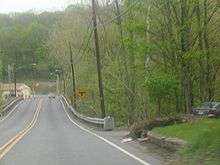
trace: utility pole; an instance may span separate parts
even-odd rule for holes
[[[15,52],[15,57],[14,70],[14,92],[16,98],[17,96],[17,55]]]
[[[61,69],[62,78],[63,84],[63,92],[64,96],[66,93],[66,89],[65,78],[64,71],[65,70]]]
[[[14,64],[14,69],[13,67],[14,73],[14,94],[16,98],[17,95],[17,75],[16,64]]]
[[[117,17],[117,24],[118,22],[120,33],[122,39],[123,36],[122,23],[122,19],[120,9],[118,0],[115,0],[116,11]]]
[[[92,16],[94,31],[95,50],[95,52],[97,63],[98,80],[99,86],[99,88],[100,102],[101,100],[100,104],[102,116],[102,118],[105,118],[106,116],[105,108],[104,97],[103,85],[102,78],[101,64],[100,59],[100,54],[99,41],[97,25],[97,19],[96,12],[97,6],[95,0],[92,0]]]
[[[12,69],[11,65],[8,65],[8,83],[11,83],[11,73]]]
[[[75,72],[73,61],[73,55],[72,48],[70,43],[69,41],[70,56],[71,69],[72,73],[72,78],[73,92],[74,96],[73,97],[73,101],[72,101],[74,105],[75,110],[77,107],[77,103],[75,102],[77,102],[76,87]]]
[[[59,95],[59,86],[60,82],[59,84],[60,80],[60,76],[58,72],[57,75],[57,95]]]
[[[33,92],[33,96],[37,95],[36,94],[36,89],[37,85],[36,87],[37,83],[37,77],[38,73],[37,75],[37,69],[34,67],[38,64],[34,63],[32,64],[31,64],[33,68],[33,90],[32,88]]]

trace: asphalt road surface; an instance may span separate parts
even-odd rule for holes
[[[89,130],[76,122],[68,115],[59,99],[50,99],[46,96],[42,96],[37,98],[23,101],[14,111],[14,112],[3,121],[0,121],[0,165],[137,165],[160,164],[162,163],[158,160],[154,159],[139,153],[135,149],[133,150],[125,146],[120,146],[120,143],[117,144],[116,140],[109,140],[101,135]],[[5,148],[1,147],[5,145]],[[104,135],[106,136],[110,133]]]

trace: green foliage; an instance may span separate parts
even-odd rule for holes
[[[128,20],[124,25],[125,29],[129,32],[136,32],[140,34],[143,34],[145,30],[145,23],[143,21],[133,20]]]
[[[3,70],[3,79],[6,79],[7,74],[9,74],[4,71],[7,70],[8,65],[13,65],[16,63],[18,68],[23,68],[19,70],[18,69],[18,73],[26,70],[26,73],[29,74],[29,78],[34,77],[31,76],[33,68],[32,69],[32,64],[40,64],[44,62],[47,58],[48,51],[45,45],[46,40],[49,35],[49,28],[52,24],[48,25],[44,19],[45,13],[38,15],[27,13],[23,13],[21,14],[15,14],[9,17],[8,15],[0,15],[0,40],[1,58]],[[44,70],[39,69],[41,67],[36,67],[40,72]],[[48,15],[46,19],[50,20],[50,15]],[[49,68],[49,63],[48,66]]]
[[[158,106],[158,115],[164,114],[168,115],[175,114],[172,112],[176,109],[172,106],[176,104],[176,99],[178,91],[178,82],[174,76],[172,75],[161,72],[157,72],[155,73],[146,79],[145,84],[147,88],[148,94],[149,92],[150,101]]]
[[[147,87],[151,97],[153,100],[162,99],[168,99],[173,97],[177,88],[178,83],[177,82],[174,76],[162,73],[158,73],[148,78],[147,79],[145,83]]]
[[[135,2],[127,0],[120,4],[120,11],[111,12],[117,9],[110,6],[102,6],[98,8],[100,26],[98,26],[100,45],[101,58],[105,97],[107,113],[115,117],[118,125],[136,122],[134,121],[147,118],[153,118],[157,116],[155,109],[161,109],[161,115],[171,115],[186,112],[185,107],[197,105],[219,90],[212,88],[214,82],[219,82],[219,80],[214,80],[218,69],[218,37],[214,35],[216,32],[205,34],[205,30],[217,29],[218,25],[210,23],[205,27],[206,18],[204,17],[205,7],[205,3],[196,3],[199,1],[187,1],[186,5],[181,1],[143,0]],[[70,79],[71,75],[69,59],[69,46],[67,42],[71,44],[74,58],[78,62],[73,62],[77,73],[77,84],[78,88],[85,87],[89,92],[88,96],[84,102],[88,106],[94,106],[98,116],[99,114],[99,100],[97,84],[96,61],[95,63],[93,40],[89,39],[88,29],[91,29],[89,25],[91,18],[91,11],[84,7],[85,6],[71,6],[67,8],[57,25],[53,28],[47,45],[50,56],[55,62],[60,67],[64,70],[69,83],[68,88],[72,87]],[[113,19],[118,12],[122,14],[121,19],[115,20],[105,26],[105,22]],[[216,2],[212,2],[207,12],[209,16],[215,9]],[[209,48],[205,47],[205,41],[208,41]],[[218,16],[213,15],[212,20],[216,20]],[[198,8],[197,4],[201,10],[198,18]],[[83,46],[84,52],[79,51]],[[193,103],[193,105],[187,105],[188,102]],[[87,41],[89,46],[84,46]],[[203,35],[198,35],[200,31]],[[73,95],[70,91],[68,95]],[[215,99],[219,98],[215,94]],[[201,47],[200,42],[202,42],[202,49]],[[81,112],[88,112],[84,110]]]

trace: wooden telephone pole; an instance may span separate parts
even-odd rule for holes
[[[16,67],[17,67],[15,63],[14,65],[14,69],[13,67],[14,71],[14,97],[17,97],[17,71]]]
[[[102,78],[101,64],[100,59],[100,52],[99,41],[97,25],[97,19],[96,12],[97,6],[95,0],[92,0],[92,16],[94,32],[95,49],[95,53],[97,62],[98,81],[99,85],[100,104],[102,114],[102,118],[105,118],[106,116],[105,108],[104,95],[103,85]]]
[[[15,54],[15,58],[14,69],[13,67],[14,71],[14,94],[16,98],[17,96],[17,54]]]
[[[73,55],[72,48],[70,42],[69,42],[70,56],[71,68],[72,74],[72,78],[73,92],[74,93],[73,100],[74,107],[76,110],[77,106],[77,102],[76,104],[77,100],[76,87],[75,72],[73,61]]]

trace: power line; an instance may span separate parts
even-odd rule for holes
[[[92,35],[92,31],[90,31],[90,34],[89,31],[90,30],[92,23],[92,22],[91,20],[87,29],[87,32],[86,33],[89,33],[89,38],[87,40],[87,36],[85,36],[84,40],[81,45],[78,51],[77,56],[78,54],[78,59],[74,60],[76,65],[81,59],[83,55],[84,57],[85,52],[89,45],[90,40]],[[82,54],[80,53],[83,52]]]
[[[92,22],[92,20],[91,20],[87,29],[87,33],[88,33],[90,28],[91,28]],[[79,55],[82,49],[83,49],[84,43],[86,41],[84,41],[81,46],[78,52]],[[88,38],[86,37],[83,39],[86,40]],[[88,42],[87,40],[86,44]],[[90,36],[90,35],[89,34],[89,36]]]
[[[84,42],[82,44],[77,54],[80,55],[78,59],[74,61],[77,61],[74,63],[78,63],[85,54],[86,51],[89,46],[89,43],[91,39],[94,29],[99,27],[100,26],[104,26],[108,25],[112,23],[120,17],[120,18],[124,16],[126,16],[126,15],[129,11],[131,9],[137,5],[140,1],[136,1],[134,2],[130,5],[129,6],[126,10],[121,13],[121,14],[114,17],[108,21],[104,22],[101,24],[97,25],[92,28],[91,29],[92,20],[90,23],[87,30],[88,33],[90,28],[91,28],[90,35],[89,33],[89,38]],[[84,44],[85,42],[85,46],[84,48]],[[82,51],[82,55],[81,53]]]
[[[92,37],[93,32],[91,29],[89,36],[89,38],[87,39],[84,49],[82,46],[82,48],[79,52],[79,53],[82,52],[82,53],[76,61],[77,64],[85,54],[87,49],[89,46],[90,41]]]
[[[120,17],[126,16],[130,9],[131,9],[137,5],[139,2],[140,4],[140,1],[136,1],[134,2],[130,5],[129,5],[127,9],[122,12],[121,14],[114,17],[108,21],[105,22],[101,25],[97,25],[96,27],[93,28],[97,28],[99,26],[105,26],[112,23]]]

